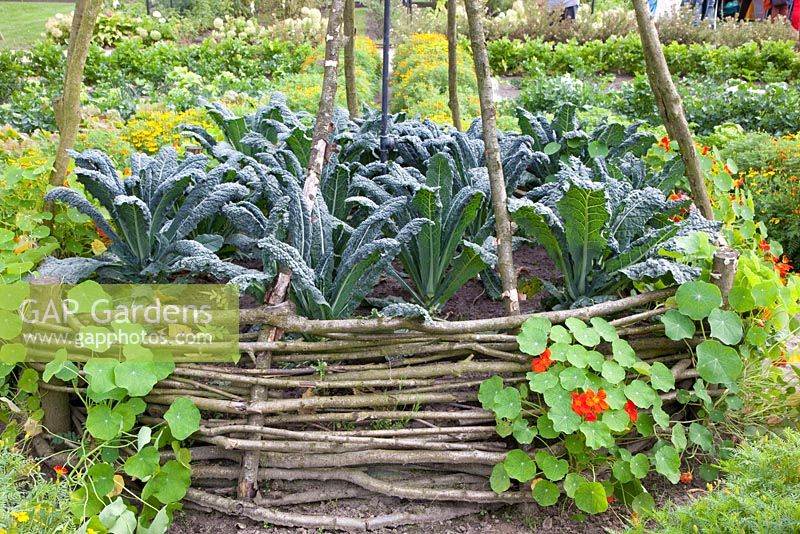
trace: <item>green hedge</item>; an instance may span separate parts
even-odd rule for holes
[[[613,37],[605,41],[591,41],[581,45],[574,41],[565,43],[548,43],[537,39],[528,41],[501,39],[488,43],[490,64],[495,74],[523,74],[538,70],[550,74],[577,73],[641,74],[645,71],[640,39],[637,34],[621,37]],[[712,77],[717,79],[740,78],[756,81],[788,81],[800,79],[800,58],[793,50],[794,43],[789,41],[770,41],[759,44],[752,42],[733,48],[706,44],[686,44],[671,43],[664,46],[664,52],[672,74],[677,77],[694,76]]]

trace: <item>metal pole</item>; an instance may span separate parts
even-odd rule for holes
[[[389,95],[390,38],[391,22],[391,0],[384,0],[383,41],[382,87],[381,100],[382,117],[381,126],[380,151],[380,157],[382,162],[387,162],[389,152],[393,144],[388,135]]]
[[[151,1],[149,0],[147,0],[145,1],[146,5],[146,12],[148,16],[151,14]]]

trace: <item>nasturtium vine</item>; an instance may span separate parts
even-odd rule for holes
[[[529,484],[532,498],[543,507],[556,504],[563,492],[583,513],[602,513],[614,499],[641,511],[653,505],[641,482],[652,470],[676,484],[680,480],[681,455],[699,451],[714,455],[716,447],[713,435],[702,419],[673,422],[664,408],[667,402],[701,403],[708,413],[721,407],[706,391],[707,384],[732,387],[742,365],[736,350],[723,343],[736,344],[744,333],[739,315],[720,309],[722,298],[718,287],[704,282],[692,282],[683,286],[661,318],[667,338],[675,341],[690,340],[701,330],[713,337],[695,345],[699,378],[691,391],[676,389],[676,376],[666,362],[656,357],[639,357],[633,347],[608,320],[568,318],[563,325],[554,325],[546,318],[534,317],[524,322],[517,337],[520,350],[531,356],[530,369],[523,384],[508,386],[502,376],[494,376],[481,383],[478,398],[484,408],[495,413],[497,434],[512,438],[520,445],[506,454],[504,461],[495,466],[490,477],[491,488],[498,493]],[[624,446],[634,438],[654,438],[651,450],[633,453]],[[692,345],[687,345],[686,359],[693,356]],[[605,463],[610,469],[595,469]],[[697,320],[707,322],[698,329]]]

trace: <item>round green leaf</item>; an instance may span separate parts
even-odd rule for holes
[[[159,467],[160,456],[157,449],[153,446],[144,448],[136,454],[127,459],[124,466],[125,472],[130,476],[140,480],[144,480],[155,474]]]
[[[640,516],[645,516],[653,511],[655,507],[655,501],[651,494],[643,492],[635,497],[634,498],[631,505],[631,510]]]
[[[674,484],[678,483],[680,476],[680,456],[674,447],[666,445],[658,449],[655,455],[655,463],[656,471],[664,476]]]
[[[600,343],[600,336],[594,328],[588,327],[582,320],[575,318],[569,318],[564,322],[574,337],[576,341],[582,345],[589,347],[594,347]]]
[[[743,325],[740,316],[735,312],[718,309],[716,309],[711,312],[708,319],[711,329],[711,336],[716,338],[728,345],[736,345],[741,341],[743,334]]]
[[[152,496],[158,499],[161,503],[166,504],[179,501],[183,499],[190,484],[190,470],[175,460],[171,460],[161,467],[158,473],[148,481],[142,491],[142,496],[145,500]]]
[[[551,326],[551,322],[545,318],[535,317],[531,317],[522,324],[521,330],[517,337],[518,344],[521,351],[530,355],[538,356],[546,349]]]
[[[590,322],[598,334],[607,342],[612,342],[619,338],[616,328],[603,318],[599,317],[590,318]]]
[[[512,429],[513,435],[516,441],[521,444],[530,444],[536,436],[537,434],[535,427],[530,427],[526,419],[522,418],[518,418],[513,422]]]
[[[585,421],[580,424],[580,431],[584,434],[586,445],[594,450],[597,450],[603,448],[612,447],[615,443],[614,439],[605,423],[598,421],[591,422],[589,421]]]
[[[701,320],[709,316],[712,310],[719,308],[722,304],[722,296],[719,288],[712,284],[702,281],[695,281],[685,283],[678,288],[675,297],[680,312],[695,320]]]
[[[676,340],[688,339],[694,336],[696,329],[695,324],[690,318],[676,310],[670,310],[661,317],[662,322],[665,326],[665,334],[669,339]]]
[[[608,428],[610,430],[614,432],[622,432],[628,429],[630,419],[627,413],[623,410],[606,410],[602,416],[602,421]]]
[[[559,378],[552,372],[548,371],[543,373],[528,372],[527,374],[529,389],[537,393],[543,393],[553,387],[559,382]]]
[[[636,357],[635,352],[628,342],[622,339],[617,339],[612,342],[612,351],[613,359],[616,361],[622,366],[626,368],[633,366],[636,361]]]
[[[630,469],[632,474],[637,478],[641,479],[646,477],[650,470],[650,462],[646,455],[642,453],[638,453],[631,459],[630,464]]]
[[[582,484],[586,483],[586,479],[582,476],[576,473],[568,473],[564,480],[564,490],[568,497],[574,498],[575,494],[577,490]]]
[[[650,368],[650,374],[651,384],[654,389],[666,392],[671,391],[675,386],[675,379],[670,369],[660,362],[654,362]]]
[[[560,372],[559,377],[561,385],[565,390],[570,391],[583,388],[587,380],[586,372],[582,369],[574,367],[567,367]]]
[[[537,504],[544,507],[554,505],[558,500],[560,493],[558,486],[549,480],[537,479],[532,485],[532,495]]]
[[[603,362],[601,374],[604,379],[613,384],[616,384],[624,380],[626,373],[624,369],[616,362],[612,360],[607,360]]]
[[[652,387],[646,383],[640,380],[634,380],[624,388],[625,396],[635,404],[638,408],[648,408],[653,405],[656,394]]]
[[[535,456],[536,462],[542,472],[549,480],[556,481],[563,479],[569,468],[569,463],[563,459],[558,459],[551,454],[545,451],[538,451]]]
[[[177,398],[172,404],[163,417],[167,422],[172,435],[178,440],[182,440],[187,438],[199,429],[201,415],[198,409],[191,400],[184,398]]]
[[[153,362],[139,361],[126,361],[119,364],[114,371],[115,384],[119,387],[126,389],[131,397],[139,397],[149,394],[153,387],[158,381],[154,368],[155,366]]]
[[[754,309],[756,305],[750,290],[744,287],[736,286],[731,289],[728,296],[728,301],[732,309],[740,313],[745,313]]]
[[[757,284],[752,288],[751,294],[756,306],[765,308],[770,307],[775,303],[778,293],[778,289],[776,283],[773,281],[765,281]]]
[[[519,392],[516,388],[510,387],[506,387],[495,395],[494,406],[494,411],[499,418],[514,419],[520,414],[521,408],[521,401]]]
[[[115,471],[112,465],[105,463],[97,463],[87,470],[87,474],[89,477],[97,495],[101,497],[105,496],[114,489],[114,479]]]
[[[547,416],[552,422],[554,431],[570,434],[578,430],[581,423],[581,419],[569,406],[555,407],[551,408],[547,414]],[[540,430],[540,434],[544,437],[544,435]]]
[[[674,446],[678,451],[682,451],[686,448],[687,442],[686,433],[684,428],[682,424],[678,421],[673,427],[671,435],[671,441]]]
[[[123,423],[123,419],[121,415],[112,412],[108,406],[102,405],[90,407],[86,422],[86,427],[90,434],[97,439],[108,441],[118,436],[121,430]]]
[[[701,378],[710,383],[717,384],[733,384],[735,380],[739,377],[742,371],[742,361],[737,351],[715,340],[705,340],[696,348],[697,360],[697,370]]]
[[[533,460],[523,451],[519,449],[509,451],[503,463],[506,472],[510,478],[522,482],[526,482],[534,477],[536,473],[536,466]]]
[[[501,377],[497,376],[492,376],[492,377],[482,382],[479,388],[478,398],[481,403],[483,408],[487,410],[494,410],[494,400],[497,393],[503,389],[503,381]]]
[[[604,512],[608,509],[608,504],[606,492],[602,484],[598,482],[585,482],[579,485],[575,491],[574,499],[577,507],[584,512],[591,514],[596,514]]]
[[[11,340],[19,336],[22,330],[22,319],[18,313],[4,310],[0,310],[0,339]]]
[[[689,431],[689,440],[693,443],[700,446],[705,452],[711,452],[713,448],[713,436],[710,430],[701,424],[694,422],[690,424]]]
[[[10,343],[0,346],[0,364],[13,365],[24,362],[28,351],[24,345],[17,343]]]
[[[38,391],[39,374],[34,368],[26,368],[19,377],[17,384],[20,390],[32,394]]]
[[[503,464],[501,463],[495,465],[492,470],[490,478],[490,487],[495,493],[500,494],[508,490],[511,484],[510,479]]]
[[[561,325],[554,325],[551,329],[549,334],[550,338],[554,343],[571,344],[572,342],[572,337],[565,327]]]
[[[11,284],[2,285],[3,298],[0,301],[0,309],[16,312],[25,299],[29,298],[30,294],[30,283],[28,282],[17,281]]]

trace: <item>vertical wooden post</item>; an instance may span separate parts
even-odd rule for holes
[[[497,131],[496,112],[491,83],[491,76],[482,21],[483,14],[477,0],[465,0],[473,58],[475,66],[480,103],[483,134],[492,199],[492,205],[495,216],[498,260],[497,270],[502,282],[502,296],[507,315],[518,315],[520,311],[512,249],[512,230],[510,217],[508,212],[506,186],[503,172]]]
[[[453,125],[458,131],[462,130],[460,115],[458,96],[458,86],[457,49],[458,45],[457,38],[457,27],[456,20],[457,0],[447,0],[447,27],[446,32],[448,44],[448,92],[449,98],[448,103],[451,114]]]
[[[694,145],[694,141],[686,119],[682,103],[670,74],[656,28],[645,0],[633,0],[634,7],[649,81],[661,117],[670,138],[678,142],[687,177],[689,181],[693,200],[703,216],[710,220],[714,219],[713,209],[706,188],[704,177]]]
[[[55,117],[59,132],[59,141],[56,151],[54,166],[49,182],[54,186],[61,186],[65,180],[69,161],[67,151],[73,147],[81,121],[80,108],[80,97],[86,61],[94,28],[101,5],[103,0],[76,0],[68,47],[63,92],[53,103]],[[53,203],[48,203],[45,208],[52,212],[54,208]]]
[[[728,307],[728,296],[734,285],[736,272],[738,266],[739,252],[731,247],[725,246],[719,246],[715,252],[713,258],[712,269],[710,275],[711,282],[720,289],[723,299],[723,306]]]
[[[347,105],[349,113],[351,119],[356,118],[359,114],[356,86],[355,53],[355,0],[345,0],[344,15],[344,36],[345,42],[344,59],[344,63],[346,94]]]
[[[313,213],[323,168],[338,84],[338,71],[339,55],[342,38],[342,23],[345,0],[333,0],[328,20],[323,80],[320,101],[312,136],[310,156],[303,192],[307,211]],[[237,494],[240,499],[247,500],[254,498],[258,490],[258,471],[260,460],[260,451],[246,451],[243,457]],[[291,281],[291,271],[281,270],[266,300],[267,305],[277,305],[285,301],[288,295]],[[281,338],[284,333],[278,327],[262,330],[259,340],[275,341]],[[251,400],[255,402],[267,399],[267,387],[257,384],[251,391]],[[256,368],[270,368],[272,361],[271,352],[256,354]],[[264,426],[264,414],[255,414],[248,417],[248,425]],[[251,439],[260,441],[260,434],[255,434]]]

